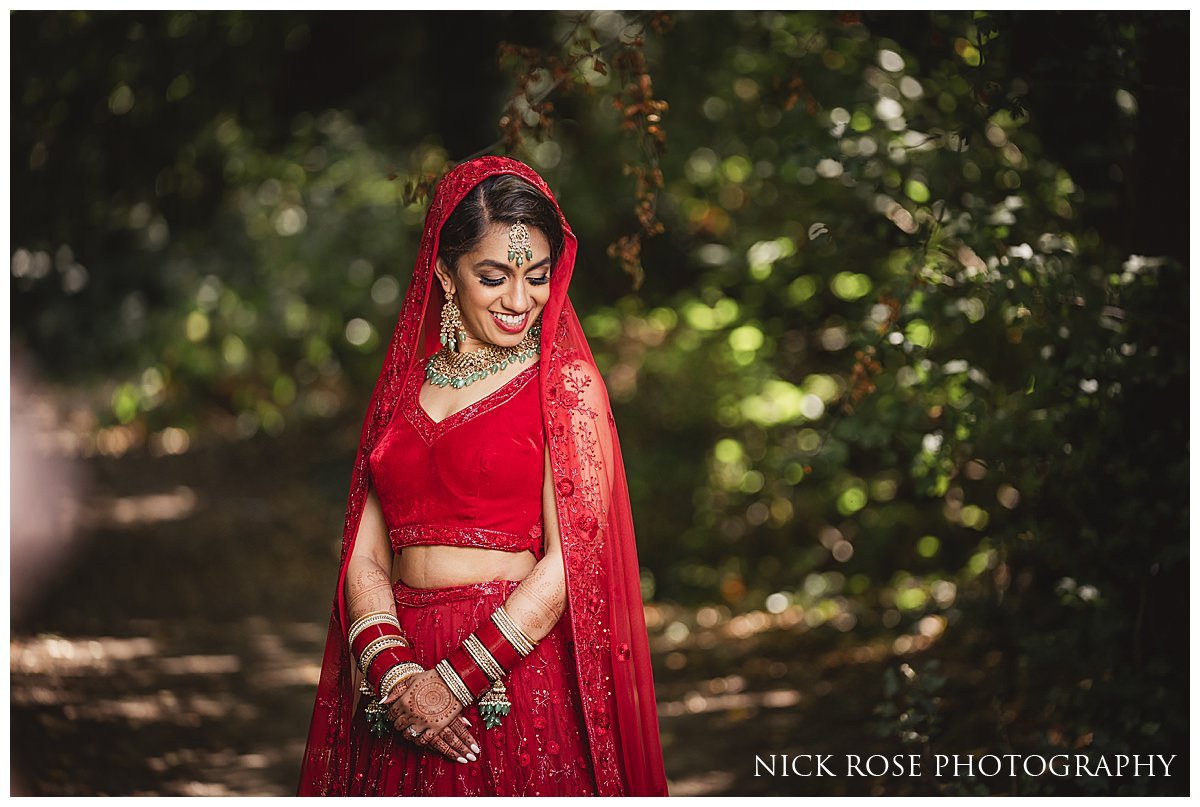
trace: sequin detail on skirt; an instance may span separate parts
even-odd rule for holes
[[[371,737],[364,715],[365,702],[360,704],[352,725],[350,795],[413,796],[468,796],[595,795],[596,785],[587,745],[572,655],[567,642],[569,625],[564,617],[504,681],[513,707],[499,728],[485,729],[475,704],[462,711],[472,724],[471,731],[481,749],[477,761],[463,764],[413,744],[394,732],[381,738]],[[519,581],[497,580],[474,584],[434,589],[416,589],[397,582],[394,591],[401,628],[411,639],[419,662],[429,669],[456,647],[510,595]]]

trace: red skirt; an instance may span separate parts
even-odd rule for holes
[[[476,704],[461,712],[471,721],[470,730],[481,749],[476,762],[461,763],[405,740],[394,731],[379,739],[371,735],[365,717],[366,698],[361,698],[353,722],[351,748],[351,795],[406,796],[456,796],[595,795],[596,789],[571,652],[567,644],[569,619],[564,617],[504,681],[513,708],[497,728],[485,729]],[[502,604],[519,582],[504,580],[435,589],[414,589],[398,581],[394,587],[398,617],[404,633],[411,639],[419,662],[428,669],[445,657]]]

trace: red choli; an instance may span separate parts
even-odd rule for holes
[[[413,545],[471,546],[510,551],[530,551],[539,559],[544,556],[542,533],[542,502],[545,442],[537,383],[538,365],[535,361],[488,396],[435,423],[420,405],[419,394],[424,377],[424,365],[417,363],[401,394],[395,414],[370,456],[371,473],[394,551]]]

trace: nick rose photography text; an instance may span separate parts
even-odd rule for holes
[[[1053,776],[1067,778],[1090,777],[1150,777],[1171,775],[1171,766],[1178,755],[1144,754],[1118,754],[1094,756],[1083,754],[1030,755],[1014,754],[938,754],[928,757],[918,754],[874,755],[840,754],[755,754],[755,776],[800,777],[918,777],[930,772],[936,777],[982,777]]]

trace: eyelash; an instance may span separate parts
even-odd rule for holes
[[[494,287],[500,285],[504,282],[504,278],[493,279],[484,277],[480,277],[479,280],[482,285],[490,287]],[[536,285],[544,285],[550,281],[548,275],[540,278],[529,278],[530,282]]]

